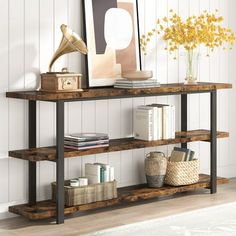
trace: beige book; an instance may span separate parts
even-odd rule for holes
[[[184,152],[173,150],[171,154],[170,161],[173,162],[180,162],[185,161],[185,159],[186,153]]]

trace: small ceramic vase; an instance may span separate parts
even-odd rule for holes
[[[159,152],[150,152],[150,153],[146,155],[145,162],[145,171],[147,182],[149,187],[153,187],[158,188],[156,187],[161,187],[164,185],[164,181],[166,173],[167,165],[167,159],[164,154],[165,153]]]

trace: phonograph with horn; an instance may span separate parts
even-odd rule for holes
[[[54,62],[61,56],[65,54],[78,51],[83,54],[87,54],[87,49],[86,45],[82,39],[75,33],[69,28],[65,24],[61,25],[61,29],[63,36],[61,42],[50,63],[49,68],[49,72],[41,74],[41,91],[56,92],[65,92],[78,91],[82,91],[81,84],[82,74],[72,73],[68,72],[67,68],[63,68],[61,72],[51,72]]]

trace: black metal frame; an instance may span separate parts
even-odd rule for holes
[[[211,106],[210,110],[211,110],[210,114],[210,118],[211,124],[210,122],[211,130],[211,138],[210,142],[211,148],[210,154],[211,158],[211,162],[210,166],[211,172],[210,174],[211,178],[211,193],[213,194],[217,192],[217,91],[212,91],[210,97],[211,95],[210,101],[211,99]]]
[[[57,224],[64,223],[64,105],[65,101],[61,100],[56,101],[56,139],[57,151],[56,172],[57,190],[56,213],[56,220]],[[211,97],[210,122],[211,120],[211,137],[210,141],[211,149],[210,165],[211,169],[211,185],[210,187],[212,195],[217,192],[217,130],[217,93],[216,89],[211,91],[198,91],[198,93],[210,93]],[[29,148],[32,148],[36,147],[36,118],[37,112],[36,101],[29,101]],[[29,161],[29,204],[36,204],[36,162]],[[177,93],[181,95],[181,131],[187,131],[188,120],[187,119],[188,110],[187,103],[187,91],[182,93]],[[182,147],[187,147],[187,143],[182,143]],[[168,93],[168,95],[176,95],[176,93]],[[75,100],[67,100],[68,103]],[[157,97],[161,95],[156,94]]]
[[[36,112],[37,108],[36,107],[36,101],[29,101],[28,108],[29,119],[28,122],[28,130],[29,144],[28,142],[29,148],[36,148],[36,132],[37,128],[36,125],[37,121]],[[29,185],[29,193],[28,191],[29,199],[28,198],[30,206],[31,205],[34,205],[36,202],[36,162],[33,162],[29,161],[28,169],[29,173],[28,183]]]
[[[64,101],[56,101],[56,142],[57,150],[56,173],[57,189],[56,212],[56,220],[57,224],[64,223]],[[29,121],[28,125],[29,133],[29,148],[36,148],[36,140],[37,134],[36,135],[37,126],[36,128],[37,122],[37,112],[36,101],[29,101]],[[36,204],[37,197],[36,192],[37,185],[36,180],[37,169],[36,162],[29,161],[29,191],[28,200],[30,205]]]
[[[56,147],[57,153],[56,169],[57,191],[57,199],[56,204],[57,214],[56,219],[58,224],[64,223],[64,102],[59,100],[56,104],[56,121],[57,119],[56,128],[56,139],[57,149]]]
[[[187,131],[188,120],[187,118],[188,112],[187,114],[188,109],[187,104],[187,94],[181,94],[181,131]],[[183,148],[187,148],[187,143],[182,143],[181,146]]]

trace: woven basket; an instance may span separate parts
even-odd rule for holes
[[[191,161],[179,162],[172,162],[168,161],[167,168],[166,176],[165,179],[165,183],[172,186],[176,186],[187,185],[191,184],[196,183],[199,181],[199,161],[196,159],[195,159]]]
[[[71,187],[70,185],[70,181],[66,179],[64,188],[65,194],[65,205],[68,206],[72,206],[81,205],[94,202],[107,200],[117,198],[117,182],[115,181],[108,182],[96,184],[93,184],[81,187]],[[52,199],[55,203],[56,199],[56,182],[51,183],[52,191]]]

